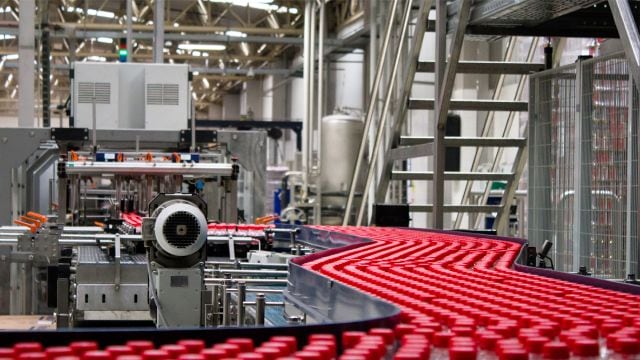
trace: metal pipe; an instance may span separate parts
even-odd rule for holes
[[[260,293],[258,292],[267,293],[278,294],[282,294],[284,290],[273,289],[263,288],[246,288],[246,283],[245,286],[245,294],[248,293]],[[239,292],[240,284],[240,283],[244,283],[244,281],[238,281],[238,287],[237,289],[233,288],[228,289],[227,291],[232,292]]]
[[[230,316],[231,294],[227,290],[231,285],[230,279],[224,279],[222,287],[223,305],[222,322],[223,326],[230,326],[231,322]]]
[[[268,306],[285,306],[285,302],[265,302],[265,307]],[[256,306],[256,301],[245,301],[244,304],[246,306]]]
[[[285,277],[288,275],[288,271],[268,270],[241,270],[221,269],[220,272],[224,274],[239,275],[253,275],[262,276]],[[208,269],[204,269],[205,272],[210,272],[213,270]]]
[[[308,191],[308,175],[309,171],[308,154],[310,151],[310,141],[308,128],[310,127],[309,110],[310,104],[312,100],[309,91],[309,84],[311,76],[310,53],[310,48],[314,45],[311,41],[311,31],[312,3],[315,1],[305,1],[304,31],[303,64],[303,105],[304,109],[303,122],[302,155],[302,198],[306,200]]]
[[[265,294],[263,293],[260,293],[256,294],[256,306],[256,325],[260,326],[264,325],[265,315],[265,307],[266,303],[265,298]]]
[[[132,5],[133,0],[126,0],[126,42],[127,56],[126,61],[130,63],[133,50],[132,52],[132,30],[133,32],[132,23]]]
[[[271,264],[263,263],[247,263],[237,262],[239,263],[234,262],[212,261],[206,261],[205,264],[208,265],[227,266],[231,266],[235,267],[238,263],[242,269],[242,267],[248,267],[271,268],[283,268],[281,267],[287,268],[289,264],[281,264],[269,263]]]
[[[324,115],[325,102],[324,89],[324,43],[326,35],[326,0],[321,0],[320,4],[319,17],[318,46],[318,67],[317,90],[317,137],[317,156],[316,154],[318,174],[320,174],[321,169],[322,139],[322,119]],[[315,201],[316,205],[316,210],[314,216],[314,222],[318,225],[322,223],[322,186],[321,176],[316,176],[316,197]]]
[[[287,285],[289,280],[283,279],[258,279],[246,278],[242,280],[248,285]],[[224,279],[217,277],[219,278],[205,278],[205,284],[210,284],[214,285],[217,284],[221,284]]]
[[[164,53],[163,55],[164,48],[164,21],[165,17],[164,10],[164,0],[155,0],[154,12],[153,35],[153,63],[164,63]]]
[[[392,30],[394,20],[396,15],[398,0],[393,0],[391,7],[391,11],[386,26],[385,34],[379,58],[380,60],[376,70],[376,74],[369,98],[369,102],[366,115],[363,134],[360,145],[358,155],[351,182],[342,225],[347,226],[349,221],[351,210],[353,204],[358,177],[363,159],[367,141],[367,136],[371,126],[383,70]]]
[[[237,324],[239,327],[244,326],[245,322],[245,308],[244,303],[246,299],[246,294],[247,290],[246,285],[244,281],[239,281],[237,285],[238,286],[237,291],[238,292],[237,299]]]
[[[369,161],[366,180],[362,198],[357,215],[356,225],[361,226],[365,207],[367,203],[369,189],[375,173],[375,163],[377,159],[387,121],[389,108],[394,89],[397,82],[396,77],[402,55],[402,48],[407,37],[407,34],[411,11],[412,1],[408,0],[403,14],[402,26],[398,44],[395,53],[395,57],[390,78],[390,83],[387,90],[383,107],[378,125],[374,146]]]

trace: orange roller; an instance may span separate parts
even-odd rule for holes
[[[27,227],[33,233],[35,233],[37,231],[38,227],[33,224],[28,223],[21,220],[14,220],[14,224],[21,226]]]

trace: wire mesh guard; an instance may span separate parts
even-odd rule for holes
[[[545,239],[554,242],[553,259],[557,270],[577,271],[583,266],[596,277],[622,279],[629,274],[636,274],[638,269],[637,207],[638,185],[637,163],[638,157],[637,138],[638,94],[630,80],[626,60],[622,54],[581,61],[571,65],[543,72],[531,77],[529,140],[529,242],[538,248]]]

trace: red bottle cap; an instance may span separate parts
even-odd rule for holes
[[[308,337],[309,342],[310,342],[318,340],[325,340],[332,341],[336,341],[336,339],[334,335],[332,334],[313,334]]]
[[[400,339],[404,335],[413,333],[417,328],[417,326],[409,324],[399,324],[394,328],[394,332],[396,337],[396,339]]]
[[[15,352],[13,348],[0,348],[0,357],[5,358],[13,358],[15,354]]]
[[[394,356],[393,359],[396,360],[422,360],[423,358],[421,354],[413,352],[399,350]]]
[[[92,341],[78,341],[70,343],[69,347],[71,348],[75,355],[80,356],[82,356],[85,352],[94,350],[98,350],[98,346],[96,342]]]
[[[153,342],[145,340],[132,340],[127,342],[126,341],[126,345],[130,347],[136,354],[141,354],[145,351],[154,349],[155,346]]]
[[[526,350],[521,348],[508,348],[503,351],[499,356],[499,360],[528,360],[528,354]]]
[[[140,355],[121,355],[116,358],[116,360],[143,360],[143,357]]]
[[[226,341],[227,344],[232,344],[237,345],[242,353],[247,353],[253,351],[254,347],[253,340],[249,338],[231,338]]]
[[[275,336],[270,338],[270,342],[277,342],[287,344],[289,347],[290,353],[297,351],[297,341],[296,337],[292,336]]]
[[[317,352],[321,355],[323,360],[330,360],[333,358],[331,350],[329,347],[323,345],[311,344],[311,345],[304,346],[303,351],[308,351]]]
[[[85,353],[82,357],[83,360],[111,360],[112,358],[110,354],[106,351],[97,350],[93,350]]]
[[[222,344],[218,344],[213,347],[215,348],[222,349],[226,351],[227,355],[228,358],[235,357],[242,352],[237,344],[230,344],[224,343]]]
[[[598,356],[600,348],[599,349],[599,344],[597,340],[584,339],[574,341],[571,345],[571,350],[575,356],[580,356],[589,357]]]
[[[143,359],[146,360],[166,360],[170,358],[170,356],[168,352],[163,350],[151,349],[149,350],[145,350],[142,355]]]
[[[195,339],[183,339],[185,340],[181,340],[176,344],[184,346],[187,350],[187,352],[192,354],[196,354],[203,350],[205,347],[205,343],[203,340]]]
[[[433,343],[435,347],[444,348],[448,347],[450,339],[453,338],[454,334],[452,333],[442,332],[438,332],[434,334],[433,339]]]
[[[47,355],[43,352],[25,352],[18,355],[17,359],[22,360],[47,360]]]
[[[135,353],[131,347],[124,345],[111,345],[106,348],[105,351],[107,351],[114,359],[118,357],[118,356],[127,355],[135,355]]]
[[[618,353],[626,355],[635,355],[640,353],[640,341],[637,339],[629,337],[620,337],[615,340],[614,350]]]
[[[313,351],[299,351],[294,354],[294,357],[298,358],[302,360],[322,360],[322,357],[320,353]]]
[[[166,351],[172,359],[177,359],[180,355],[187,354],[187,351],[185,347],[181,345],[173,344],[172,344],[161,345],[160,350]]]
[[[458,345],[449,347],[449,360],[476,360],[477,354],[477,350],[474,346],[461,345]]]
[[[395,339],[395,334],[393,330],[385,328],[374,328],[369,331],[369,334],[375,336],[380,336],[383,340],[386,345],[391,345],[394,343]]]
[[[66,356],[56,357],[55,360],[81,360],[81,358],[77,356],[73,356],[74,355],[70,356]],[[134,359],[137,360],[141,360],[139,359]],[[119,358],[118,360],[120,360]],[[133,358],[132,360],[134,360]]]
[[[42,350],[42,346],[40,343],[36,342],[22,342],[20,343],[16,343],[13,347],[14,350],[16,355],[18,355],[22,353],[33,352],[41,352]]]
[[[227,357],[227,353],[225,350],[221,349],[213,348],[209,348],[211,349],[204,349],[199,353],[205,357],[205,360],[218,360]]]
[[[570,353],[569,352],[569,348],[566,343],[558,341],[547,342],[543,347],[543,357],[547,359],[557,359],[555,360],[565,359],[569,358]]]
[[[497,342],[503,338],[499,335],[494,333],[484,333],[479,336],[478,340],[478,344],[481,349],[490,351],[494,350]]]
[[[67,346],[57,346],[53,347],[48,347],[45,351],[46,354],[49,359],[55,359],[59,357],[68,356],[73,356],[74,354],[71,348]]]
[[[256,353],[262,354],[265,360],[274,360],[278,358],[279,357],[284,356],[284,354],[282,350],[276,347],[266,347],[262,346],[262,347],[257,348],[253,351]]]
[[[328,347],[328,348],[330,352],[331,358],[335,358],[337,353],[337,346],[335,342],[336,341],[322,340],[316,340],[309,344],[312,345],[320,345]]]
[[[280,355],[277,357],[282,357],[291,354],[291,351],[288,345],[284,343],[275,342],[271,341],[267,341],[267,342],[262,343],[261,348],[273,348],[279,351]]]
[[[543,347],[550,341],[549,338],[541,336],[536,336],[538,337],[530,337],[526,339],[525,346],[526,350],[531,353],[535,354],[539,354],[543,353]]]
[[[246,353],[242,353],[237,356],[237,359],[246,360],[264,360],[264,358],[262,354],[256,353],[248,352]]]

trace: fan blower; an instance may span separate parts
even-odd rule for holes
[[[197,195],[183,194],[160,194],[149,203],[149,217],[143,219],[142,230],[144,243],[147,250],[147,261],[149,273],[149,293],[151,314],[158,328],[173,327],[193,327],[202,325],[202,293],[204,289],[204,263],[206,259],[207,223],[205,215],[207,211],[206,203]]]

